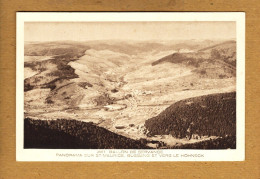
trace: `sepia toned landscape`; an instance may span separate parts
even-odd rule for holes
[[[24,51],[24,148],[39,148],[126,149],[236,149],[236,39],[218,39],[132,40],[112,39],[114,40],[93,40],[83,41],[69,40],[47,41],[25,41]]]

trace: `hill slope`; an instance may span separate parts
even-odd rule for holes
[[[130,139],[125,137],[111,132],[103,128],[97,126],[92,123],[88,123],[74,120],[69,120],[61,119],[48,121],[44,120],[33,120],[27,117],[24,121],[24,148],[35,148],[64,149],[128,149],[148,149],[149,147],[145,145],[147,141],[143,140],[136,140]]]
[[[158,141],[150,141],[145,139],[135,140],[116,134],[105,129],[97,126],[92,123],[88,123],[75,120],[67,120],[63,119],[53,120],[33,120],[29,118],[24,118],[24,148],[28,149],[32,148],[43,149],[153,149],[147,145],[151,144],[158,143]],[[159,148],[178,149],[219,149],[236,148],[236,137],[225,137],[216,139],[189,144],[170,146],[165,145],[161,142],[159,142],[160,146],[156,146]]]
[[[231,93],[217,94],[209,95],[198,97],[188,99],[177,102],[164,110],[164,111],[157,116],[150,119],[145,122],[145,126],[149,132],[148,135],[166,135],[170,134],[174,137],[179,138],[183,138],[187,137],[190,138],[195,135],[202,136],[219,136],[223,137],[228,136],[236,136],[236,92]]]
[[[182,53],[174,53],[170,55],[164,57],[152,63],[153,66],[157,65],[162,63],[169,62],[177,64],[182,64],[186,66],[193,67],[195,72],[200,75],[204,77],[215,78],[230,78],[236,76],[236,41],[230,41],[222,43],[216,45],[201,49],[194,52]]]

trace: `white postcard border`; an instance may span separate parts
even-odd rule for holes
[[[16,160],[19,161],[241,161],[245,160],[245,13],[243,12],[54,12],[17,12],[16,27],[16,108]],[[236,21],[237,43],[237,90],[236,94],[237,100],[237,140],[237,148],[228,150],[203,150],[183,149],[179,150],[173,149],[154,149],[150,150],[142,149],[141,150],[115,149],[111,150],[107,149],[24,149],[23,147],[24,95],[24,22],[70,22],[75,21],[79,22],[90,21],[150,21]]]

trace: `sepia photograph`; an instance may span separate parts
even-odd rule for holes
[[[243,27],[238,29],[238,19],[245,16],[238,13],[229,16],[224,13],[214,16],[214,13],[199,13],[197,17],[188,13],[169,13],[163,14],[151,13],[89,13],[63,16],[59,13],[51,20],[51,14],[42,20],[40,15],[25,20],[30,15],[38,13],[20,13],[20,19],[17,31],[21,31],[21,37],[18,41],[17,63],[19,67],[17,75],[19,88],[17,88],[19,100],[17,107],[21,111],[17,115],[17,134],[18,156],[21,151],[53,151],[56,157],[80,157],[87,160],[88,154],[79,153],[60,153],[58,149],[65,149],[70,151],[87,151],[96,151],[95,155],[90,153],[90,158],[95,158],[99,152],[112,160],[118,157],[132,159],[138,158],[151,160],[176,160],[178,155],[180,161],[187,154],[188,160],[202,156],[204,160],[208,160],[202,152],[212,152],[211,159],[217,157],[214,152],[226,152],[224,156],[230,155],[232,151],[241,153],[239,159],[243,159],[244,153],[244,93],[244,60]],[[156,153],[158,157],[150,155]],[[185,152],[177,154],[177,151]],[[71,20],[68,16],[76,20]],[[101,18],[91,18],[97,16]]]

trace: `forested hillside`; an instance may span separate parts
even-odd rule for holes
[[[120,135],[116,134],[105,129],[97,126],[92,123],[88,123],[75,120],[58,119],[56,120],[33,120],[27,117],[24,121],[24,148],[37,148],[60,149],[147,149],[150,147],[146,146],[146,140],[136,140],[130,139]]]
[[[183,138],[187,137],[190,138],[194,135],[203,136],[219,136],[223,137],[228,136],[236,136],[236,92],[220,94],[215,94],[192,98],[184,100],[177,102],[166,109],[161,113],[157,116],[150,119],[145,122],[145,125],[149,132],[148,135],[166,135],[170,134],[177,138]]]

